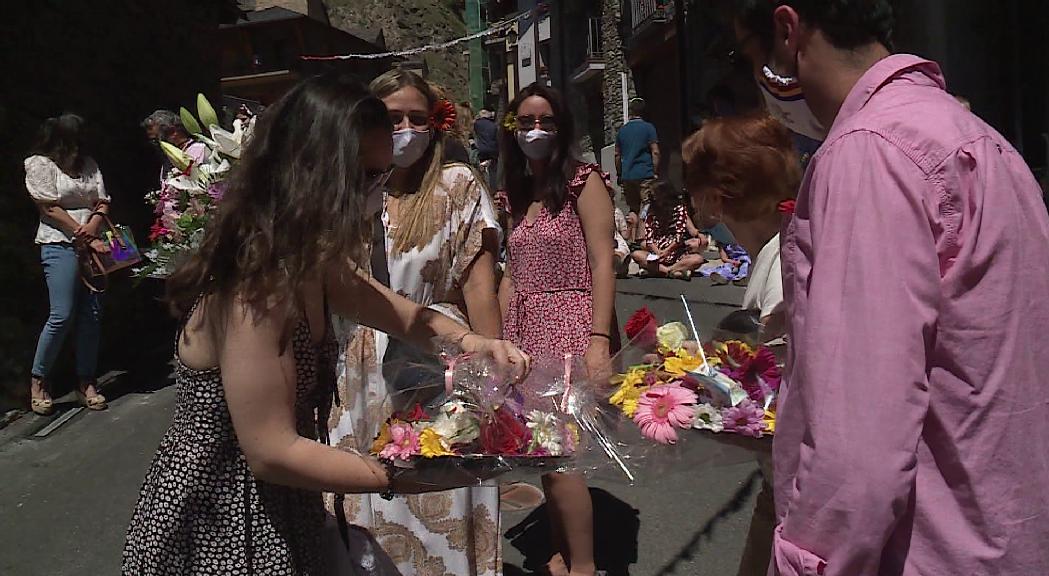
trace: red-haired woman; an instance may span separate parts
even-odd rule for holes
[[[789,212],[790,201],[796,196],[801,177],[801,167],[788,130],[776,120],[768,116],[722,117],[707,121],[702,129],[687,139],[682,149],[687,187],[700,218],[724,223],[753,260],[748,284],[743,303],[744,308],[756,311],[764,327],[764,338],[769,339],[782,334],[784,313],[779,251],[779,233],[784,211]]]
[[[761,328],[759,340],[763,342],[781,335],[786,328],[780,262],[779,231],[800,185],[801,169],[788,129],[770,116],[722,117],[706,122],[701,130],[689,137],[682,146],[686,183],[699,217],[724,222],[737,240],[754,259],[742,308],[752,311],[760,318]],[[771,458],[766,453],[757,457],[765,480],[756,504],[746,546],[739,570],[741,576],[765,574],[770,561],[775,515],[773,496]]]

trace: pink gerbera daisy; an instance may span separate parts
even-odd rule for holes
[[[724,432],[734,432],[738,434],[755,438],[761,438],[767,426],[764,421],[765,411],[761,406],[750,400],[743,400],[738,406],[722,409],[723,428]]]
[[[650,387],[640,397],[634,419],[644,436],[663,444],[676,444],[677,434],[674,428],[690,428],[694,414],[694,405],[697,401],[697,393],[677,385],[663,385]]]

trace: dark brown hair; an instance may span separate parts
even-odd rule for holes
[[[360,256],[368,231],[363,214],[363,170],[359,167],[360,139],[367,133],[377,129],[391,130],[387,108],[359,82],[332,73],[303,80],[263,114],[232,175],[216,216],[210,222],[198,251],[167,280],[168,298],[174,314],[185,317],[199,297],[207,294],[209,325],[221,332],[236,297],[257,317],[277,307],[287,320],[285,339],[305,310],[304,285],[324,273],[329,265],[338,265]]]
[[[83,150],[83,128],[84,120],[80,116],[66,113],[59,116],[46,119],[40,127],[30,153],[47,157],[59,167],[66,174],[75,177],[79,176],[83,166],[84,155]]]
[[[682,146],[686,185],[692,193],[703,197],[714,195],[720,198],[724,213],[737,220],[753,220],[775,212],[778,203],[796,196],[801,178],[801,167],[788,129],[768,114],[719,118],[706,121],[700,130],[689,137]]]
[[[557,128],[555,143],[549,161],[549,168],[546,173],[544,182],[539,182],[540,186],[547,189],[545,203],[547,210],[554,214],[558,214],[566,202],[567,185],[574,175],[578,162],[572,152],[575,141],[575,122],[570,110],[564,103],[560,93],[556,90],[534,82],[522,90],[508,106],[508,118],[515,118],[520,105],[529,97],[535,96],[545,99],[550,104]],[[523,214],[534,200],[533,196],[532,175],[527,173],[528,160],[516,141],[517,126],[510,127],[505,120],[499,128],[499,140],[500,152],[499,159],[501,180],[509,201],[513,216],[517,217]]]

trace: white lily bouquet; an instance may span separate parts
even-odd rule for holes
[[[235,121],[232,133],[221,128],[215,110],[203,94],[197,94],[197,118],[184,107],[180,109],[181,120],[194,139],[206,145],[209,151],[203,162],[196,162],[177,147],[162,141],[160,145],[173,167],[159,189],[146,195],[146,202],[154,207],[156,219],[150,230],[149,239],[152,245],[144,253],[150,264],[136,271],[140,277],[163,278],[172,273],[179,263],[199,247],[207,222],[226,190],[226,180],[234,164],[239,160],[242,148],[250,137],[255,118]]]

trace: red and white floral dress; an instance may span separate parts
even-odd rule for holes
[[[607,188],[611,189],[609,179],[596,164],[580,164],[568,186],[565,204],[557,214],[552,214],[544,205],[533,222],[525,218],[515,224],[508,238],[508,269],[514,289],[504,321],[503,336],[536,360],[558,361],[566,352],[582,357],[589,345],[593,314],[592,281],[586,242],[577,209],[577,202],[590,174],[596,171],[604,180]]]

